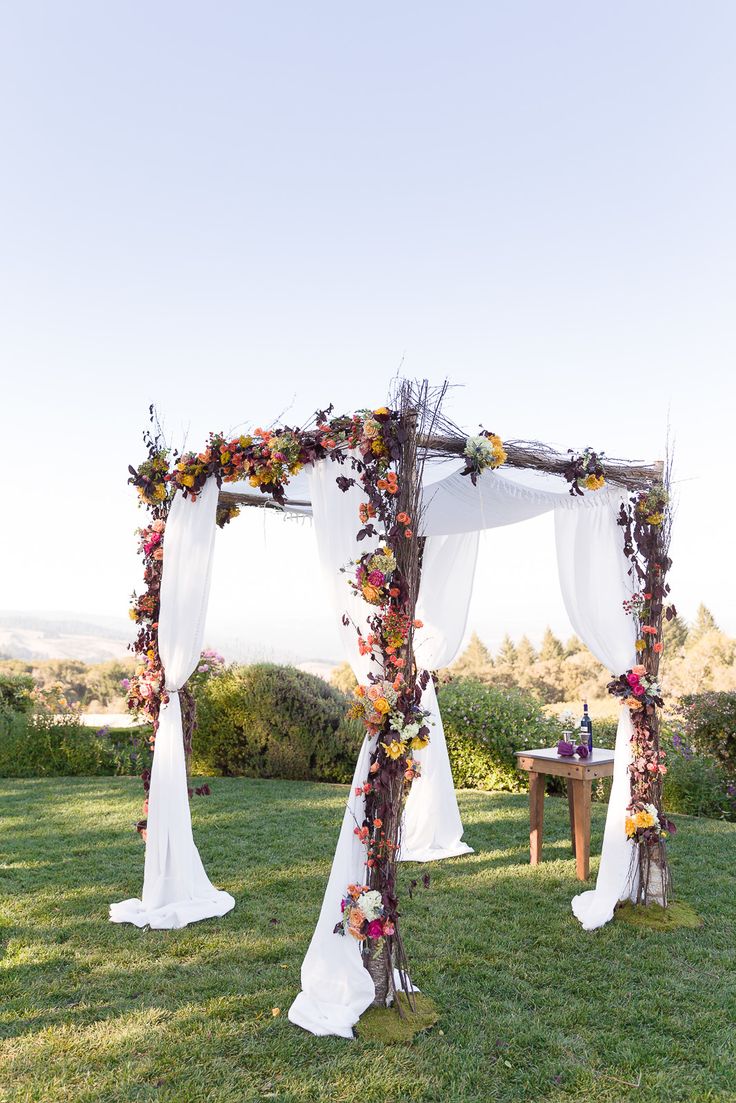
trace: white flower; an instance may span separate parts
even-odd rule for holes
[[[480,466],[492,463],[494,458],[493,446],[484,436],[472,436],[467,438],[465,449],[465,455],[472,459],[476,460]]]
[[[658,813],[656,807],[652,804],[644,804],[644,810],[649,813],[652,817],[654,821],[654,826],[659,828],[659,820]]]
[[[358,900],[357,905],[367,921],[370,922],[376,919],[382,914],[383,906],[381,893],[376,890],[371,890],[362,894]]]

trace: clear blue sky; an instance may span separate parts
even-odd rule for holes
[[[0,367],[3,382],[0,415],[10,523],[0,546],[0,608],[122,613],[140,575],[131,532],[139,518],[125,480],[127,463],[137,461],[148,402],[158,403],[172,436],[198,446],[210,429],[271,421],[286,410],[294,422],[331,400],[342,411],[381,401],[402,358],[406,374],[463,383],[451,399],[451,413],[471,430],[480,422],[502,434],[645,459],[661,457],[668,415],[676,438],[680,503],[674,547],[676,599],[687,616],[704,599],[724,627],[736,634],[732,417],[736,344],[736,159],[734,137],[736,8],[730,3],[261,3],[24,3],[0,11]],[[336,654],[308,530],[249,516],[222,535],[210,622],[211,643],[237,635],[243,645],[277,655],[313,632],[313,654]],[[472,622],[491,643],[506,629],[538,636],[546,623],[568,630],[556,586],[550,525],[538,523],[485,538]],[[278,586],[263,586],[268,569],[279,571]]]

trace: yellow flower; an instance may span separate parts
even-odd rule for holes
[[[388,757],[394,760],[398,759],[403,753],[403,747],[402,743],[394,739],[390,744],[383,743],[381,744],[384,748]]]
[[[649,515],[645,518],[646,522],[654,526],[657,526],[661,524],[663,520],[663,515],[660,511]]]
[[[380,697],[372,703],[375,710],[382,714],[385,714],[389,712],[391,706],[385,697]]]
[[[129,608],[129,616],[131,620],[136,621],[138,620],[138,611],[134,608]]]
[[[146,653],[149,660],[152,661],[155,659],[155,653],[153,649],[149,649]]]
[[[373,411],[376,416],[388,416],[390,411],[386,407],[381,407]]]
[[[429,736],[419,736],[419,735],[412,738],[410,745],[413,750],[418,750],[422,749],[428,745],[429,741]]]
[[[377,604],[380,597],[380,592],[378,588],[367,582],[363,587],[362,590],[365,600],[372,604]]]
[[[493,465],[494,468],[502,465],[508,458],[501,439],[497,434],[488,434],[488,439],[492,446],[493,456],[494,460]]]
[[[628,838],[633,838],[636,833],[637,826],[634,818],[627,816],[625,820],[625,828],[626,834]]]
[[[191,475],[183,475],[180,480],[183,486],[190,488],[194,486],[194,477]]]
[[[635,817],[637,827],[644,829],[654,826],[654,818],[649,812],[643,811],[639,811]]]
[[[605,485],[605,478],[602,476],[597,476],[593,474],[589,474],[583,481],[584,488],[591,490],[597,490],[601,488]]]
[[[637,651],[644,651],[646,648],[646,640],[640,639],[636,641],[635,647]]]
[[[166,498],[166,487],[162,484],[157,484],[154,489],[153,494],[154,500],[160,501]]]

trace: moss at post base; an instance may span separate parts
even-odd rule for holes
[[[389,1044],[410,1043],[416,1035],[433,1027],[439,1019],[439,1012],[433,1000],[427,996],[415,992],[413,998],[415,1009],[411,1008],[406,994],[399,992],[396,999],[401,1003],[401,1015],[395,1006],[388,1008],[370,1008],[363,1015],[354,1029],[359,1040]]]
[[[644,905],[626,902],[618,906],[615,912],[615,920],[641,930],[666,931],[681,929],[699,929],[704,923],[691,905],[682,901],[673,901],[665,908],[656,903]]]

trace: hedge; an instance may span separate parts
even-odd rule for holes
[[[232,667],[203,683],[197,694],[197,728],[193,741],[192,772],[199,774],[346,782],[351,781],[363,734],[362,725],[346,718],[349,700],[343,693],[320,678],[292,667],[268,663]]]
[[[517,768],[515,752],[540,747],[554,746],[561,737],[560,721],[544,714],[542,704],[533,696],[520,690],[503,688],[468,679],[457,679],[440,686],[438,695],[455,787],[516,792],[528,789],[528,777]],[[553,789],[562,787],[552,782]]]
[[[125,729],[94,728],[82,725],[74,714],[61,717],[52,717],[46,714],[31,715],[0,708],[0,777],[106,776],[138,774],[151,763],[147,736],[151,728]]]

